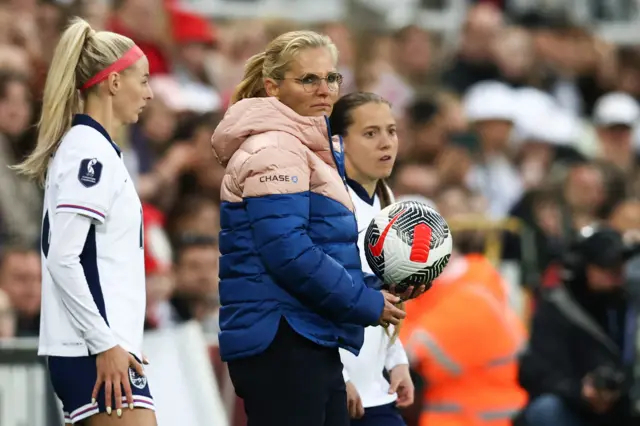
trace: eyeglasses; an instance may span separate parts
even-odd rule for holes
[[[302,85],[305,91],[311,93],[317,91],[320,87],[323,80],[326,81],[328,89],[333,92],[338,91],[343,81],[343,76],[339,73],[333,72],[335,73],[330,73],[324,78],[314,74],[307,74],[302,77],[298,78],[291,78],[295,81]]]

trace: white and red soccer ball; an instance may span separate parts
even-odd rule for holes
[[[393,204],[380,211],[369,225],[365,237],[365,253],[367,261],[372,270],[384,283],[386,287],[395,284],[398,291],[402,291],[410,286],[417,288],[424,284],[429,288],[434,280],[440,275],[448,263],[452,249],[452,237],[448,224],[438,212],[424,203],[413,201],[401,201]]]

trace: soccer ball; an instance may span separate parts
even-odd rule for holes
[[[417,287],[424,285],[429,289],[432,283],[442,272],[448,263],[452,249],[452,239],[448,224],[438,212],[424,203],[413,201],[401,201],[393,204],[380,211],[369,225],[365,237],[365,253],[367,261],[375,275],[382,280],[387,289],[391,284],[396,284],[396,291],[402,292],[411,286]]]

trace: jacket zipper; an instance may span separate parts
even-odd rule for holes
[[[346,171],[340,165],[336,157],[333,147],[331,125],[330,127],[330,122],[327,116],[324,116],[327,127],[328,133],[328,138],[331,154],[339,174],[346,188],[347,185],[346,180]],[[339,137],[340,145],[343,157],[344,155],[344,147],[341,135]]]
[[[341,136],[339,136],[340,145],[341,151],[343,158],[343,167],[341,168],[333,148],[332,135],[330,123],[328,117],[324,116],[327,127],[328,133],[328,137],[331,154],[339,174],[342,179],[344,185],[348,195],[350,198],[349,188],[346,179],[346,169],[344,166],[344,144]],[[354,211],[354,221],[356,237],[356,248],[358,248],[357,244],[359,232],[357,218]]]

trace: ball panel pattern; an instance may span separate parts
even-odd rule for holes
[[[442,216],[432,208],[422,203],[411,201],[396,203],[401,205],[397,210],[404,208],[406,212],[396,221],[393,228],[397,229],[399,237],[409,246],[413,245],[414,233],[414,229],[418,224],[423,223],[430,227],[432,231],[432,235],[430,249],[440,246],[449,235],[450,231],[448,225]]]
[[[452,247],[452,241],[449,226],[440,214],[425,204],[412,201],[407,201],[394,204],[381,211],[372,221],[366,232],[365,239],[366,243],[365,252],[366,259],[374,273],[387,285],[396,284],[400,290],[409,286],[428,285],[437,278],[447,265]]]
[[[365,247],[365,256],[368,263],[371,269],[376,276],[380,278],[380,277],[384,276],[385,268],[385,260],[384,249],[380,256],[373,256],[369,247],[368,244],[375,244],[379,240],[381,233],[374,219],[367,229],[365,236],[365,243],[367,247]]]

